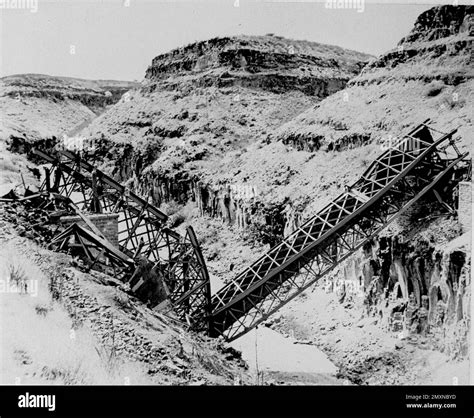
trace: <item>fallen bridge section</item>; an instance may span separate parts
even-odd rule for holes
[[[123,251],[132,255],[138,251],[142,255],[153,261],[170,258],[175,248],[166,241],[170,236],[179,240],[179,235],[173,232],[164,230],[168,216],[146,200],[132,192],[109,176],[96,168],[83,159],[80,155],[67,151],[60,151],[56,157],[36,149],[32,152],[53,166],[45,169],[45,180],[41,187],[42,191],[51,191],[70,198],[79,209],[85,212],[100,213],[119,213],[119,243]]]
[[[64,150],[53,155],[37,150],[32,151],[48,164],[45,168],[45,179],[36,197],[27,199],[30,205],[34,201],[37,206],[51,214],[66,215],[74,214],[80,217],[80,221],[71,225],[57,235],[50,243],[51,248],[81,253],[92,267],[103,265],[112,266],[115,275],[130,285],[134,293],[152,306],[159,307],[164,295],[168,298],[174,311],[195,330],[209,331],[208,325],[210,296],[210,282],[204,259],[197,239],[192,227],[188,227],[184,237],[166,226],[167,216],[147,200],[135,194],[109,176],[87,162],[79,155]],[[108,239],[90,220],[98,214],[117,214],[118,236],[117,241]]]
[[[421,198],[433,192],[433,197],[443,195],[449,181],[453,179],[455,168],[460,164],[467,164],[467,154],[460,154],[454,143],[453,137],[457,130],[439,136],[430,126],[429,119],[405,135],[393,146],[381,154],[367,169],[358,180],[316,215],[242,272],[229,283],[211,297],[211,336],[223,335],[230,341],[249,331],[329,272]]]
[[[167,295],[175,312],[194,329],[232,340],[249,331],[328,273],[419,200],[428,197],[438,200],[449,212],[454,212],[448,203],[450,192],[470,169],[471,163],[467,153],[462,155],[456,146],[455,131],[442,133],[433,128],[427,120],[403,136],[392,146],[375,159],[358,180],[318,213],[247,268],[211,297],[209,276],[196,235],[190,226],[183,237],[166,227],[167,216],[158,209],[82,159],[79,155],[64,151],[54,156],[36,151],[50,166],[46,168],[45,179],[40,192],[21,199],[10,196],[4,197],[9,201],[21,200],[48,211],[51,218],[74,212],[86,225],[74,224],[54,237],[50,245],[61,250],[72,248],[82,252],[92,265],[104,262],[119,270],[118,276],[141,298],[160,308],[163,295]],[[112,244],[87,216],[91,213],[118,213],[118,238],[116,246]]]

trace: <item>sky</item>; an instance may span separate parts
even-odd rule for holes
[[[239,35],[263,35],[269,33],[286,37],[336,45],[376,55],[395,47],[398,41],[410,31],[417,16],[432,6],[428,1],[419,0],[414,4],[407,4],[401,1],[376,3],[370,0],[343,0],[347,8],[328,8],[325,0],[78,0],[56,1],[40,0],[0,0],[0,76],[25,73],[35,73],[91,79],[142,80],[147,67],[155,56],[184,45],[218,36]],[[331,4],[338,6],[335,0]]]

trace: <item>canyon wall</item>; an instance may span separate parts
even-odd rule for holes
[[[372,318],[377,321],[388,331],[403,339],[413,334],[419,334],[431,337],[435,347],[455,358],[467,357],[469,348],[471,281],[470,231],[462,235],[460,225],[453,219],[439,219],[438,222],[425,226],[425,230],[411,235],[387,231],[382,235],[365,244],[363,248],[341,265],[333,278],[326,280],[325,287],[327,292],[336,292],[342,304],[356,304],[363,307],[364,316]],[[445,234],[441,243],[439,239],[441,233]]]
[[[130,89],[139,85],[135,82],[104,80],[88,80],[66,77],[53,76],[38,74],[19,74],[0,78],[0,113],[2,117],[0,121],[0,140],[7,140],[12,137],[19,137],[31,142],[61,137],[63,135],[74,135],[84,128],[95,118],[120,100],[123,94]]]
[[[106,140],[98,152],[115,176],[158,205],[173,202],[183,206],[193,201],[202,216],[213,217],[252,234],[252,238],[265,244],[275,244],[342,191],[343,186],[354,181],[381,151],[385,142],[394,139],[429,117],[436,121],[438,129],[448,131],[458,125],[462,152],[470,148],[473,81],[472,68],[472,7],[438,6],[420,15],[409,35],[391,50],[361,66],[368,58],[347,50],[345,59],[337,61],[332,47],[271,37],[218,38],[177,49],[154,59],[139,90],[94,121],[89,130],[91,136]],[[379,318],[394,332],[449,333],[466,326],[469,291],[468,273],[470,264],[469,249],[457,241],[462,238],[457,220],[436,211],[424,210],[426,219],[405,217],[399,228],[368,244],[344,265],[340,280],[359,284],[367,315]],[[449,222],[450,231],[436,230],[437,220]],[[438,339],[447,351],[454,338]],[[419,232],[407,238],[406,231]],[[449,238],[439,243],[436,236]]]
[[[263,203],[258,196],[258,190],[251,186],[240,184],[224,184],[218,185],[205,183],[197,178],[183,178],[167,176],[160,176],[149,170],[138,177],[134,177],[129,184],[137,193],[151,197],[155,205],[159,206],[165,203],[175,202],[182,205],[192,202],[197,206],[200,216],[205,216],[220,219],[227,225],[235,227],[240,230],[252,233],[254,238],[265,244],[274,245],[285,235],[291,232],[299,226],[301,216],[292,206],[290,201],[282,203]]]

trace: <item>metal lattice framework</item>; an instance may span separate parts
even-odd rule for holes
[[[191,245],[181,245],[181,252],[174,257],[169,263],[168,273],[171,277],[167,281],[169,282],[176,281],[183,284],[178,291],[173,292],[171,299],[173,303],[174,309],[180,317],[184,317],[193,324],[193,328],[198,331],[210,332],[209,323],[211,295],[210,281],[205,260],[203,256],[194,231],[191,227],[188,227],[186,234],[186,242]],[[188,277],[185,281],[183,277]]]
[[[170,297],[174,310],[196,330],[207,331],[212,337],[222,335],[230,341],[249,331],[333,269],[430,191],[444,206],[441,195],[449,180],[449,174],[463,161],[470,162],[458,150],[453,139],[456,129],[447,134],[436,131],[427,120],[405,135],[375,160],[355,183],[317,214],[246,269],[211,297],[209,277],[204,259],[193,230],[189,226],[185,238],[165,227],[167,216],[155,207],[85,161],[75,154],[62,151],[56,158],[36,150],[35,152],[53,166],[46,170],[46,178],[41,190],[75,202],[78,212],[85,211],[119,213],[119,249],[109,248],[110,244],[92,232],[75,225],[54,240],[55,245],[62,246],[68,236],[74,235],[84,250],[97,258],[106,254],[112,262],[126,268],[128,257],[134,261],[139,255],[153,262],[171,291]],[[138,289],[143,283],[143,279],[134,279],[133,286]]]
[[[203,316],[203,312],[209,312],[210,294],[209,276],[201,250],[192,227],[188,227],[185,237],[166,227],[167,215],[146,200],[127,189],[112,178],[83,159],[77,154],[67,151],[60,151],[55,157],[39,150],[34,150],[35,154],[51,165],[45,168],[45,179],[39,192],[61,196],[82,213],[118,213],[118,249],[114,249],[108,241],[94,233],[76,225],[68,229],[55,239],[52,244],[61,247],[72,234],[81,246],[89,259],[97,259],[96,251],[99,247],[102,256],[106,255],[112,265],[127,265],[127,259],[137,260],[143,258],[152,263],[164,279],[170,293],[169,298],[175,311],[196,329],[207,329],[207,314]],[[144,282],[140,281],[133,287],[136,291]]]
[[[211,300],[211,336],[224,335],[229,341],[245,334],[326,274],[384,228],[414,203],[429,192],[441,186],[451,171],[468,154],[460,155],[452,138],[456,130],[434,139],[427,120],[402,138],[373,162],[355,183],[312,218],[246,269],[213,296]],[[455,151],[455,155],[449,155],[449,151]],[[449,141],[448,146],[441,146]]]
[[[108,264],[114,268],[116,277],[122,280],[126,280],[131,271],[134,271],[134,261],[115,248],[105,239],[92,232],[76,223],[74,223],[59,234],[50,242],[49,247],[54,248],[60,251],[67,248],[71,250],[70,238],[74,236],[76,244],[72,246],[77,246],[87,257],[91,261],[90,268],[95,264],[101,262],[101,258],[106,257]]]
[[[119,243],[122,251],[130,255],[139,254],[153,261],[170,259],[176,250],[180,235],[164,227],[168,217],[163,212],[110,177],[87,162],[77,154],[67,151],[61,151],[58,159],[38,150],[33,150],[36,154],[46,161],[52,164],[54,169],[53,173],[46,169],[45,180],[40,190],[54,191],[72,200],[82,212],[111,213],[119,213]]]

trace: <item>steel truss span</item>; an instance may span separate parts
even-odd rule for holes
[[[467,153],[461,156],[453,139],[457,129],[445,134],[434,131],[427,120],[401,138],[372,163],[357,181],[325,208],[242,272],[211,297],[211,336],[223,335],[227,340],[232,340],[248,332],[325,275],[369,240],[421,198],[431,192],[437,195],[456,166],[466,159]]]
[[[449,205],[441,199],[445,191],[457,181],[456,170],[465,164],[469,170],[470,160],[457,149],[454,137],[457,129],[445,134],[435,130],[427,120],[401,138],[375,159],[358,180],[318,213],[230,281],[227,285],[211,296],[209,276],[204,259],[194,231],[190,226],[184,237],[166,227],[167,216],[147,201],[133,193],[75,154],[65,151],[54,157],[39,151],[34,152],[52,165],[47,170],[41,192],[75,201],[76,212],[107,212],[119,214],[119,245],[116,250],[99,234],[77,226],[71,227],[53,240],[54,245],[61,247],[69,235],[74,235],[86,254],[93,252],[108,256],[112,265],[125,270],[136,269],[131,278],[127,276],[135,292],[146,283],[146,277],[137,276],[137,260],[146,259],[160,274],[169,289],[172,307],[182,320],[188,322],[194,330],[206,332],[213,337],[222,336],[228,340],[237,338],[255,327],[337,266],[421,198],[431,195],[449,209]]]
[[[136,277],[139,260],[145,260],[157,274],[163,278],[169,292],[169,299],[174,310],[180,318],[196,330],[209,332],[208,323],[210,296],[210,284],[209,277],[197,238],[192,227],[187,227],[185,237],[166,227],[167,215],[146,200],[132,192],[76,154],[68,151],[62,151],[53,156],[39,150],[34,150],[35,154],[51,165],[45,168],[45,177],[40,192],[61,197],[82,216],[86,213],[118,213],[118,248],[114,249],[112,245],[96,231],[89,231],[77,225],[69,228],[54,239],[51,245],[61,249],[72,234],[84,249],[84,255],[94,263],[98,260],[97,256],[93,257],[98,251],[102,256],[106,256],[112,266],[122,268],[120,279],[131,282],[135,292],[147,284],[143,277]]]

